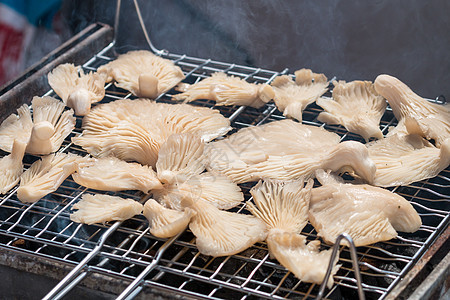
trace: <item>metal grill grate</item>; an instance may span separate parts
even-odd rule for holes
[[[76,267],[69,277],[57,287],[61,296],[88,275],[97,273],[122,279],[130,283],[126,293],[131,298],[147,287],[157,287],[183,295],[198,297],[245,299],[258,298],[313,298],[318,294],[319,286],[302,282],[269,257],[266,244],[261,242],[241,253],[228,257],[214,258],[201,255],[196,249],[194,236],[187,230],[178,236],[168,240],[155,238],[149,234],[147,222],[143,216],[135,217],[122,223],[91,225],[83,225],[70,222],[69,215],[72,206],[85,192],[104,193],[81,187],[68,178],[57,191],[32,204],[23,204],[16,198],[16,188],[0,198],[0,247],[22,252],[37,257],[49,258]],[[450,171],[447,167],[437,178],[391,189],[409,200],[420,214],[423,224],[418,232],[411,234],[400,233],[397,239],[357,249],[362,278],[362,285],[367,298],[382,299],[408,271],[438,235],[449,225],[450,198],[446,192],[450,185]],[[173,54],[164,53],[163,57],[173,60],[182,68],[186,75],[185,82],[194,83],[217,71],[221,71],[244,78],[250,82],[267,83],[279,74],[288,74],[288,69],[278,72]],[[215,107],[213,101],[199,100],[191,104],[214,108],[230,119],[234,129],[257,125],[284,118],[272,102],[259,109],[243,107]],[[343,265],[335,276],[335,284],[324,296],[331,298],[355,298],[357,286],[348,248],[341,246],[339,264]],[[82,66],[86,71],[94,70],[114,58],[111,44],[90,59]],[[105,98],[102,103],[122,98],[133,98],[131,94],[108,83]],[[85,154],[84,150],[72,144],[69,138],[81,134],[81,119],[77,118],[77,129],[65,141],[60,151]],[[321,109],[311,104],[303,114],[303,123],[324,127],[316,118]],[[341,126],[324,126],[329,130],[337,133],[345,140],[356,140],[364,142],[360,136],[348,132]],[[380,123],[385,134],[388,127],[397,124],[389,108]],[[149,197],[139,192],[122,192],[113,194],[144,202]],[[302,232],[311,240],[316,239],[316,232],[309,224]],[[251,200],[249,190],[252,184],[242,184],[246,201]],[[169,92],[159,97],[157,101],[172,103]],[[27,155],[25,161],[26,168],[37,158]],[[232,211],[248,213],[244,203]],[[46,95],[57,96],[50,90]],[[324,244],[322,248],[330,248]]]

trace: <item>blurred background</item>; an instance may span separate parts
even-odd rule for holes
[[[150,37],[157,48],[176,53],[265,68],[280,71],[288,67],[291,72],[304,67],[326,75],[348,81],[359,79],[373,81],[378,74],[385,73],[394,75],[409,85],[415,92],[424,97],[435,98],[439,96],[450,97],[450,1],[442,0],[423,1],[417,0],[331,1],[261,0],[255,1],[223,0],[138,0]],[[19,0],[0,0],[0,86],[15,77],[50,51],[94,21],[113,25],[116,7],[115,0],[49,0],[45,1]],[[132,0],[122,0],[121,14],[118,39],[118,52],[125,52],[132,49],[148,49]]]

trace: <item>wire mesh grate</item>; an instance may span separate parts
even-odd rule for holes
[[[151,286],[184,295],[206,298],[234,298],[238,299],[269,298],[315,298],[319,289],[317,285],[301,282],[269,256],[266,243],[259,243],[241,253],[227,257],[214,258],[199,254],[195,246],[195,238],[188,229],[172,240],[159,239],[150,235],[146,219],[142,216],[137,216],[113,228],[114,224],[83,225],[71,222],[69,216],[72,207],[84,193],[106,193],[78,186],[69,176],[57,191],[32,204],[23,204],[17,199],[16,188],[0,198],[0,247],[19,250],[40,257],[47,257],[73,265],[79,264],[90,254],[108,230],[112,231],[99,251],[94,254],[80,274],[80,280],[89,273],[97,273],[120,278],[128,282],[140,279],[132,288],[136,294],[143,288]],[[442,230],[448,226],[450,200],[447,191],[450,184],[450,169],[446,169],[435,178],[392,189],[412,203],[421,216],[423,224],[418,232],[412,234],[400,233],[397,239],[364,247],[357,247],[364,291],[368,299],[382,299],[408,271]],[[180,55],[165,53],[163,57],[170,59],[180,66],[186,75],[184,82],[194,83],[218,71],[241,77],[250,82],[268,83],[277,75],[288,74],[288,69],[278,72]],[[233,132],[244,127],[255,126],[284,118],[272,102],[261,108],[215,106],[213,101],[197,100],[191,104],[217,109],[232,122]],[[336,283],[326,293],[326,298],[355,298],[357,286],[348,248],[341,246],[339,262],[342,266],[334,278]],[[312,103],[305,111],[303,116],[305,124],[321,126],[340,135],[343,140],[365,141],[359,136],[348,132],[342,126],[324,125],[316,120],[321,108]],[[94,56],[82,66],[87,71],[93,71],[114,58],[111,44]],[[77,127],[63,144],[61,151],[85,155],[83,149],[71,143],[70,138],[81,134],[81,119],[77,118]],[[108,83],[103,103],[123,98],[134,98],[126,91]],[[127,192],[107,193],[144,202],[149,197],[140,192],[128,191]],[[397,122],[389,109],[382,118],[381,127],[384,133]],[[312,225],[307,225],[302,232],[310,241],[318,238]],[[173,103],[170,96],[176,92],[172,90],[156,99],[161,102]],[[249,192],[252,184],[241,184],[247,202],[251,199]],[[241,213],[248,213],[245,202],[232,210]],[[28,167],[38,157],[26,155],[24,166]],[[50,90],[46,95],[57,96]],[[331,247],[323,243],[324,250]]]

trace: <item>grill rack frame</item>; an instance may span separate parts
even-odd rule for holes
[[[68,220],[68,212],[75,201],[84,193],[93,191],[76,185],[68,178],[59,190],[35,204],[22,204],[15,197],[16,188],[0,199],[0,209],[7,209],[12,211],[11,215],[0,223],[0,248],[10,248],[43,258],[51,258],[76,267],[73,270],[74,276],[60,287],[57,297],[63,296],[92,272],[120,278],[131,282],[138,277],[126,274],[127,269],[133,269],[136,264],[144,270],[154,262],[159,248],[181,247],[186,253],[196,248],[191,241],[185,241],[184,233],[168,241],[151,237],[152,243],[142,255],[133,250],[142,240],[148,238],[148,229],[145,229],[146,221],[138,217],[131,220],[134,225],[116,223],[103,225],[93,225],[92,233],[85,239],[76,236],[85,229],[86,225],[68,224],[59,230],[52,231],[52,226],[62,218]],[[294,290],[305,283],[297,282],[293,289],[286,289],[283,284],[292,279],[292,275],[277,264],[268,259],[265,243],[255,245],[256,249],[266,251],[266,255],[261,259],[250,257],[240,254],[223,259],[220,263],[221,269],[211,272],[207,266],[214,264],[214,258],[208,259],[204,267],[195,266],[196,260],[203,258],[197,253],[189,263],[179,263],[177,258],[169,259],[161,256],[154,269],[159,273],[151,277],[159,279],[168,274],[189,278],[182,284],[185,286],[196,280],[217,285],[209,295],[204,295],[181,288],[177,288],[144,278],[138,285],[131,288],[129,298],[136,296],[142,287],[159,287],[185,295],[196,297],[214,296],[217,292],[227,287],[227,283],[216,279],[229,261],[236,260],[257,266],[249,273],[254,275],[262,268],[273,268],[273,273],[263,280],[254,280],[250,277],[228,276],[228,282],[238,278],[244,283],[240,285],[229,285],[232,291],[242,291],[243,299],[253,296],[283,298],[275,293],[283,290],[287,296],[309,298],[314,296],[319,286],[309,284],[305,293]],[[391,253],[378,245],[358,248],[359,266],[363,268],[363,276],[382,276],[393,279],[389,287],[377,287],[363,282],[364,292],[377,294],[382,300],[388,293],[418,260],[449,223],[449,211],[423,206],[419,201],[427,201],[432,198],[422,197],[423,193],[429,193],[442,198],[434,201],[450,203],[449,196],[439,193],[440,189],[448,188],[448,184],[435,183],[433,178],[403,187],[396,187],[392,189],[410,200],[417,200],[416,207],[429,212],[420,214],[423,218],[435,217],[442,218],[437,226],[423,225],[420,230],[429,233],[424,241],[416,241],[407,234],[401,234],[397,240],[380,244],[401,247],[407,245],[418,250],[411,256]],[[277,75],[288,74],[288,68],[278,72],[171,53],[164,50],[158,50],[157,54],[175,61],[186,73],[197,81],[216,71],[224,71],[252,82],[269,82]],[[272,103],[259,110],[242,107],[215,107],[211,101],[196,101],[194,104],[218,109],[229,118],[235,128],[262,124],[266,122],[284,118]],[[348,256],[339,259],[344,266],[335,278],[337,282],[324,296],[329,297],[339,288],[356,289],[355,279],[350,275],[354,272],[348,266],[350,262]],[[315,120],[321,109],[313,104],[304,112],[305,124],[324,126],[341,135],[343,140],[351,139],[362,141],[360,137],[348,132],[341,126],[326,126]],[[81,66],[87,71],[93,70],[115,57],[114,41]],[[388,259],[404,265],[400,272],[381,269],[364,260],[382,258]],[[110,84],[106,88],[108,101],[132,97],[130,93],[124,92]],[[107,237],[103,246],[98,245],[101,238],[109,229],[112,235],[119,234],[126,237],[116,246],[109,246]],[[120,273],[104,267],[106,260],[130,263]],[[148,198],[140,193],[119,192],[114,194],[144,201]],[[45,248],[59,247],[68,253],[61,257],[45,253]],[[397,124],[388,108],[390,116],[382,121],[382,129],[385,134],[388,127]],[[66,140],[60,151],[84,152]],[[266,283],[277,272],[285,274],[277,285]],[[41,245],[34,250],[21,249],[21,239],[26,243]],[[437,177],[446,182],[450,182],[450,172],[448,168]],[[312,239],[318,238],[310,225],[302,232]],[[41,217],[31,225],[23,223],[27,216]],[[170,91],[158,97],[157,101],[172,102],[165,99],[170,95]],[[269,286],[275,287],[272,293],[257,291]],[[252,295],[252,289],[245,287],[249,284],[258,284]],[[246,201],[252,200],[248,197],[248,185],[245,185]],[[90,255],[93,260],[89,263],[81,263]],[[72,227],[76,227],[70,235],[63,234]],[[340,247],[340,254],[348,254],[344,247]],[[78,117],[76,134],[80,134]],[[236,210],[245,210],[245,203]],[[50,89],[45,95],[55,95]],[[171,266],[184,267],[181,271]],[[3,243],[4,238],[10,238],[7,243]],[[368,271],[380,272],[371,275]],[[429,101],[442,103],[438,99]],[[212,274],[208,277],[201,273]],[[65,237],[64,242],[57,241]],[[412,189],[413,193],[404,190]],[[97,253],[92,249],[100,249]],[[45,226],[38,228],[45,222]],[[128,247],[126,251],[121,247]]]
[[[67,219],[69,209],[83,193],[93,191],[77,186],[68,178],[58,191],[33,204],[22,204],[15,197],[16,188],[0,199],[0,207],[15,210],[7,218],[0,223],[0,237],[8,236],[12,238],[9,242],[0,246],[15,247],[19,239],[41,244],[32,254],[43,257],[49,256],[43,249],[53,247],[59,247],[69,252],[65,256],[56,258],[76,266],[72,273],[76,275],[58,288],[60,297],[66,293],[86,276],[93,272],[118,276],[130,281],[139,277],[127,275],[125,269],[118,273],[103,266],[105,259],[130,263],[125,268],[133,269],[132,263],[145,269],[153,263],[157,253],[140,255],[132,250],[144,238],[148,238],[148,231],[145,227],[146,221],[138,217],[131,220],[141,225],[135,228],[125,225],[84,225],[68,224],[60,230],[53,231],[52,227],[60,218]],[[207,296],[177,287],[177,292],[194,297],[214,296],[216,290],[226,289],[227,285],[233,290],[243,291],[244,299],[248,295],[264,297],[282,298],[276,292],[285,292],[286,296],[313,297],[318,287],[313,285],[304,293],[288,289],[283,286],[284,281],[291,280],[292,274],[286,273],[276,286],[247,277],[234,276],[240,272],[224,277],[230,282],[238,278],[244,283],[240,285],[232,284],[215,279],[218,275],[224,276],[221,271],[229,260],[236,260],[255,265],[250,274],[255,274],[260,268],[273,267],[273,273],[282,272],[283,268],[268,259],[267,253],[261,260],[240,254],[224,259],[220,263],[221,269],[212,272],[207,268],[216,259],[210,258],[203,268],[194,265],[201,256],[197,252],[189,263],[178,263],[175,258],[169,259],[162,255],[155,268],[159,275],[152,274],[152,278],[169,274],[188,278],[184,286],[196,280],[218,285]],[[445,227],[448,222],[448,212],[426,207],[429,213],[442,219],[437,227],[422,225],[421,230],[430,233],[424,242],[416,241],[402,235],[397,240],[384,243],[390,245],[409,243],[409,247],[419,247],[412,257],[394,253],[387,254],[393,261],[406,263],[400,272],[385,270],[363,260],[367,258],[377,259],[376,252],[387,253],[378,245],[358,248],[359,266],[367,269],[362,272],[363,278],[368,276],[368,270],[380,272],[375,276],[383,276],[393,279],[392,283],[401,278]],[[229,74],[257,81],[273,79],[275,74],[287,74],[287,70],[278,72],[189,57],[185,55],[177,55],[168,53],[167,57],[172,59],[198,81],[209,73],[220,70],[227,70]],[[232,120],[234,127],[252,126],[283,118],[272,104],[259,110],[241,107],[217,107]],[[340,261],[344,266],[335,278],[337,282],[324,296],[329,298],[338,287],[357,289],[348,258],[342,256],[346,251],[341,247],[340,252],[341,256]],[[186,252],[196,251],[192,242],[177,237],[168,241],[152,238],[153,244],[147,249],[147,253],[165,246],[187,248]],[[414,190],[415,195],[403,193],[406,197],[416,197],[422,192],[432,192],[443,197],[442,201],[450,202],[449,197],[427,186],[436,186],[432,179],[412,184],[409,188]],[[127,237],[121,241],[127,249],[106,244],[99,248],[99,239],[109,230]],[[95,69],[98,62],[112,59],[105,53],[112,50],[113,45],[109,45],[82,66],[86,71]],[[142,288],[148,286],[157,286],[171,290],[175,288],[144,278],[138,285],[130,289],[132,297]],[[363,282],[363,288],[366,293],[375,292],[382,299],[395,284],[392,284],[386,288],[370,285]],[[131,93],[117,94],[117,88],[110,84],[106,88],[108,101],[123,98],[131,98]],[[305,110],[305,123],[314,124],[314,118],[320,110],[314,106]],[[131,197],[144,202],[147,197],[141,193],[120,192],[115,194],[126,197]],[[333,131],[341,133],[342,139],[352,139],[356,137],[339,126],[335,126]],[[66,140],[61,151],[81,152],[83,151]],[[86,227],[94,228],[87,239],[78,238],[76,234]],[[22,223],[28,216],[42,217],[29,226]],[[395,119],[384,120],[382,127],[384,131],[390,126],[395,124]],[[314,231],[309,225],[303,233],[312,238],[317,238]],[[201,100],[194,104],[213,107],[213,102]],[[438,175],[449,182],[449,169]],[[272,293],[258,292],[258,290],[270,286],[274,289]],[[254,291],[245,287],[249,284],[259,284],[259,288]],[[170,92],[160,97],[157,101],[168,101]],[[86,255],[83,259],[69,258],[81,253]],[[76,227],[70,235],[63,233],[72,226]],[[91,254],[92,262],[84,264],[84,259]],[[264,250],[265,244],[261,243],[253,248]],[[78,118],[76,134],[81,134]],[[248,200],[249,185],[244,185]],[[45,95],[54,95],[52,91],[48,91]],[[245,203],[238,210],[245,210]],[[398,186],[394,191],[405,189]],[[253,124],[246,122],[253,118]],[[63,243],[57,240],[65,237]],[[94,249],[99,249],[98,253],[94,253]],[[129,257],[131,253],[137,258]],[[303,283],[298,282],[297,287]],[[201,273],[211,274],[206,276]]]

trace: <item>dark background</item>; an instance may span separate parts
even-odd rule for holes
[[[288,67],[291,72],[304,67],[326,74],[328,78],[336,77],[348,81],[357,79],[374,80],[378,74],[385,73],[394,75],[406,83],[421,96],[432,98],[442,95],[450,99],[450,14],[450,1],[442,0],[427,1],[413,0],[390,1],[386,0],[364,1],[305,1],[283,0],[208,0],[138,0],[139,4],[153,43],[158,49],[166,49],[170,52],[277,70]],[[114,0],[79,0],[62,2],[62,14],[73,34],[96,20],[113,25],[116,5]],[[148,49],[137,18],[133,1],[122,0],[121,14],[118,39],[119,53],[132,49]]]

